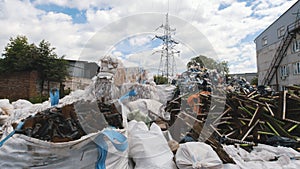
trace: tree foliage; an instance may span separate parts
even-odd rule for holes
[[[2,53],[2,57],[0,60],[0,69],[2,73],[8,72],[31,71],[35,70],[40,74],[41,85],[42,89],[45,81],[51,81],[58,82],[62,83],[68,75],[68,70],[67,72],[68,65],[67,61],[63,60],[64,56],[60,57],[54,52],[55,48],[51,47],[50,43],[44,40],[41,41],[37,47],[34,43],[29,44],[26,36],[18,36],[15,38],[10,38],[8,43],[4,50],[4,53]]]
[[[228,74],[229,72],[228,62],[226,61],[218,62],[215,60],[202,55],[200,55],[191,59],[187,64],[187,68],[189,68],[193,65],[194,66],[199,65],[197,66],[204,67],[210,69],[217,69],[218,72],[224,72],[224,74]]]
[[[154,82],[159,85],[160,84],[168,84],[168,78],[160,75],[155,75],[154,78]]]
[[[29,44],[27,38],[24,36],[18,36],[16,39],[10,38],[10,43],[8,43],[4,50],[4,53],[1,55],[4,57],[1,61],[1,68],[2,72],[9,72],[24,71],[31,70],[33,65],[35,65],[31,62],[33,62],[32,57],[33,57],[35,52],[35,48],[34,44]]]

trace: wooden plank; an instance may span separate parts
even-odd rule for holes
[[[251,126],[254,119],[254,117],[255,119],[257,115],[259,111],[257,111],[261,108],[257,105],[257,107],[254,114],[251,119],[248,125],[249,128]]]
[[[248,97],[248,98],[257,92],[258,91],[254,91],[252,92],[246,96]],[[260,95],[260,94],[259,93],[259,95]]]
[[[286,113],[286,96],[288,91],[286,89],[283,93],[283,106],[282,115],[282,119],[285,119]]]
[[[267,102],[265,102],[265,104],[270,113],[273,117],[275,116],[272,110]]]
[[[231,110],[232,110],[229,106],[220,116],[216,118],[216,120],[212,123],[214,124],[220,120],[221,118]]]
[[[250,127],[247,132],[245,134],[241,140],[242,141],[246,140],[245,139],[253,129],[258,123],[260,120],[258,119],[252,127],[251,125],[251,129]]]

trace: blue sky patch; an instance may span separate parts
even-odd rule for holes
[[[241,40],[241,43],[251,42],[255,43],[253,42],[256,37],[256,35],[250,34],[249,33],[246,37]]]
[[[43,5],[36,5],[36,9],[37,8],[44,11],[48,12],[63,13],[68,15],[72,17],[72,19],[73,23],[77,23],[79,24],[86,23],[87,21],[86,15],[86,11],[84,10],[79,10],[75,8],[64,7],[53,4],[47,4]]]
[[[237,0],[237,2],[246,2],[246,7],[248,7],[252,5],[252,3],[256,0]]]
[[[222,10],[225,9],[231,5],[229,4],[220,4],[218,8],[218,10]]]

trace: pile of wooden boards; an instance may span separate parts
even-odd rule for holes
[[[298,94],[300,88],[294,87],[290,87],[291,90],[286,90],[278,93],[262,94],[257,90],[250,93],[243,91],[234,93],[230,92],[226,94],[226,103],[224,112],[215,119],[212,124],[213,128],[220,137],[222,137],[224,142],[229,141],[244,143],[243,142],[272,144],[275,146],[279,145],[291,147],[298,149],[300,147],[297,143],[300,136],[300,110],[300,98]]]
[[[203,111],[200,115],[193,112],[193,108],[188,106],[187,100],[190,95],[184,94],[179,94],[170,101],[169,101],[166,109],[171,113],[171,117],[174,117],[169,124],[171,126],[174,122],[176,117],[182,119],[183,122],[186,117],[194,118],[194,125],[188,124],[192,129],[188,134],[190,136],[196,141],[204,141],[209,142],[212,147],[218,147],[219,154],[222,151],[219,144],[241,144],[251,146],[261,143],[276,146],[280,145],[281,146],[291,147],[299,151],[300,146],[299,142],[300,134],[300,87],[292,86],[281,92],[263,92],[260,90],[255,90],[251,92],[244,90],[242,87],[240,91],[228,91],[221,89],[214,89],[211,95],[199,94],[199,100],[201,101],[198,105],[202,107],[209,107],[208,111]],[[229,161],[227,160],[221,159],[224,161]]]

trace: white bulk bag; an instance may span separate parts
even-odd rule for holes
[[[128,131],[129,153],[129,157],[131,157],[135,163],[135,169],[175,169],[176,167],[173,161],[173,154],[170,149],[166,140],[160,128],[154,122],[151,126],[149,131],[148,128],[144,122],[137,122],[133,120],[128,123]]]
[[[176,162],[177,166],[181,169],[219,169],[223,168],[222,163],[222,162],[215,151],[208,145],[202,142],[186,142],[188,143],[180,144],[180,145],[176,153]]]
[[[98,161],[98,155],[99,157],[97,146],[93,140],[102,132],[100,132],[87,135],[78,140],[68,142],[58,143],[47,142],[20,134],[16,134],[6,142],[4,144],[0,149],[0,169],[12,168],[16,169],[21,168],[38,168],[42,169],[55,168],[65,169],[74,168],[78,169],[83,168],[96,168],[96,164]],[[108,151],[107,156],[105,162],[106,169],[124,169],[128,168],[128,149],[123,152],[116,150],[112,143],[105,138],[105,142],[107,143]]]
[[[21,168],[58,168],[63,169],[76,168],[96,168],[96,164],[98,163],[98,158],[99,154],[98,149],[99,141],[98,136],[102,134],[102,131],[91,133],[77,140],[67,142],[57,143],[49,142],[26,136],[22,134],[16,134],[7,140],[0,149],[0,169],[12,168],[16,169]],[[103,137],[108,149],[105,161],[106,169],[128,169],[128,148],[124,151],[118,151],[107,137]],[[8,123],[4,129],[4,134],[1,141],[13,130],[12,126]],[[12,116],[10,121],[14,121],[22,118],[16,110]],[[127,130],[114,130],[115,131],[124,134],[126,136]],[[123,119],[125,129],[127,128],[127,118]],[[122,116],[126,112],[122,108]]]

